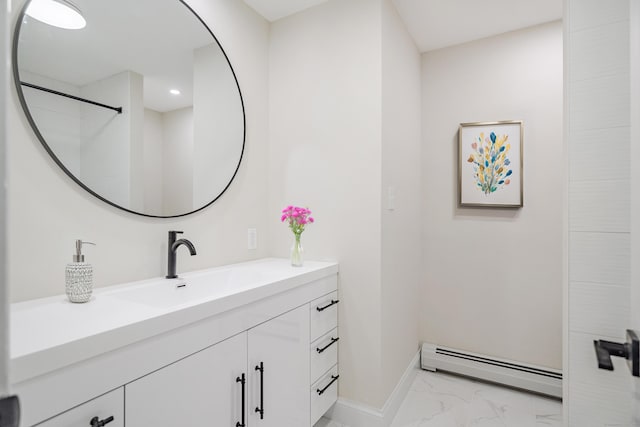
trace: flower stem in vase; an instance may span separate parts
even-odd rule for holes
[[[303,248],[300,241],[301,235],[299,234],[294,234],[295,238],[294,242],[291,249],[291,266],[298,267],[303,266],[304,260],[303,256],[304,252]]]

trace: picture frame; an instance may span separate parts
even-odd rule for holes
[[[464,207],[522,208],[523,202],[523,122],[519,120],[466,123],[460,123],[458,135],[459,145],[458,178],[459,206]]]

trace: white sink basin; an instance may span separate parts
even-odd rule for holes
[[[248,269],[227,269],[198,274],[192,274],[174,279],[160,279],[133,287],[119,289],[108,295],[109,297],[163,309],[193,304],[212,300],[265,284],[267,279],[260,271]]]

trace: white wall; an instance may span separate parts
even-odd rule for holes
[[[563,145],[563,63],[562,26],[560,21],[469,43],[423,54],[423,159],[422,163],[424,190],[422,219],[425,251],[423,260],[425,281],[421,302],[420,338],[424,341],[503,358],[555,368],[562,368],[562,321]],[[524,208],[518,209],[459,208],[457,204],[457,130],[461,122],[524,120]]]
[[[185,230],[185,238],[192,240],[198,251],[198,256],[178,255],[178,272],[267,256],[266,247],[248,252],[246,245],[246,228],[257,227],[259,234],[266,230],[267,182],[267,123],[268,23],[242,2],[234,0],[192,0],[188,2],[214,31],[228,54],[238,76],[247,109],[247,144],[242,166],[235,180],[222,198],[208,209],[186,218],[170,219],[156,219],[137,216],[115,209],[88,194],[68,178],[53,162],[37,140],[24,117],[14,89],[8,101],[9,175],[12,185],[8,192],[9,218],[7,246],[9,253],[9,281],[13,301],[64,293],[64,266],[71,260],[74,239],[81,238],[96,242],[98,246],[87,251],[87,260],[94,264],[94,282],[99,286],[165,275],[167,231],[171,229]],[[12,7],[16,12],[23,3],[17,0]]]
[[[317,220],[302,236],[306,257],[317,259],[337,257],[340,264],[340,396],[378,409],[382,407],[418,349],[417,289],[420,278],[420,87],[420,56],[411,38],[404,28],[394,6],[388,0],[333,0],[272,24],[270,58],[270,155],[269,159],[270,247],[273,254],[287,257],[293,235],[278,219],[280,209],[289,204],[308,206]],[[387,211],[386,196],[389,185],[396,188],[396,208]]]
[[[337,258],[340,263],[340,333],[339,362],[341,367],[340,396],[378,407],[385,401],[381,391],[381,272],[380,191],[381,169],[381,2],[366,0],[334,0],[272,23],[271,30],[269,81],[270,138],[268,187],[269,193],[270,254],[288,257],[293,237],[291,231],[279,219],[279,211],[288,204],[307,206],[313,211],[316,222],[303,233],[302,241],[307,259]]]
[[[216,45],[209,45],[194,51],[194,90],[193,113],[194,117],[193,144],[193,170],[192,175],[193,185],[193,208],[199,208],[208,203],[220,194],[229,182],[235,171],[242,152],[242,107],[236,85],[225,58]]]
[[[194,150],[194,108],[186,107],[161,113],[146,108],[144,112],[144,134],[143,138],[144,154],[143,158],[145,212],[154,215],[174,215],[192,211],[203,204],[194,203],[194,166],[196,154]],[[200,159],[203,164],[207,159]]]
[[[592,341],[598,338],[623,343],[625,330],[631,326],[630,300],[631,270],[631,181],[633,156],[631,138],[631,79],[638,80],[637,72],[630,72],[630,8],[633,1],[627,0],[598,1],[566,0],[565,5],[569,18],[566,22],[567,53],[565,57],[569,68],[567,76],[569,143],[569,219],[568,358],[568,388],[565,400],[569,426],[631,425],[630,376],[624,360],[613,357],[615,371],[598,370]]]
[[[134,86],[142,86],[142,76],[132,72],[125,71],[85,85],[81,89],[81,97],[113,106],[123,108],[122,114],[89,104],[82,104],[82,122],[81,171],[78,177],[84,184],[95,192],[120,206],[130,208],[131,204],[132,134],[136,125],[143,127],[143,123],[134,123],[135,107],[143,108],[141,103],[134,99]]]
[[[0,397],[6,395],[9,390],[9,351],[8,324],[9,320],[8,305],[9,287],[7,283],[6,246],[6,196],[5,191],[6,151],[6,106],[9,69],[8,65],[9,51],[8,47],[9,41],[8,21],[9,22],[8,2],[1,1],[0,6],[0,59],[0,104],[0,178],[3,184],[0,188]]]
[[[389,396],[418,350],[418,315],[419,289],[422,282],[421,207],[422,192],[421,165],[421,60],[419,52],[391,1],[382,1],[382,196],[381,214],[382,220],[382,289],[381,298],[382,316],[381,320],[382,338],[382,396]],[[390,186],[395,197],[390,207],[388,198]]]
[[[134,211],[141,212],[144,206],[144,183],[145,179],[144,170],[144,129],[145,125],[144,120],[144,77],[138,73],[129,72],[129,93],[130,113],[129,120],[128,137],[130,141],[130,168],[129,172],[130,178],[129,187],[130,191],[129,208]]]
[[[31,115],[38,125],[40,133],[44,135],[50,148],[54,151],[57,157],[64,163],[68,170],[76,176],[80,175],[82,135],[81,131],[82,117],[82,104],[74,100],[23,86],[23,92],[25,99],[29,106]],[[38,85],[72,95],[80,96],[80,88],[76,86],[21,69],[20,74],[22,81]]]
[[[195,161],[194,144],[194,109],[190,107],[180,109],[162,113],[163,145],[163,213],[169,216],[194,211],[194,165]]]
[[[144,114],[144,177],[144,211],[149,213],[160,214],[163,212],[163,196],[164,192],[163,171],[163,141],[162,114],[156,111],[149,109],[145,109]]]

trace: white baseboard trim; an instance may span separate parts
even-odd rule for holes
[[[390,426],[416,375],[419,369],[420,363],[420,351],[414,357],[391,394],[381,409],[380,409],[339,397],[338,400],[330,410],[325,414],[325,418],[344,424],[350,427],[386,427]]]

